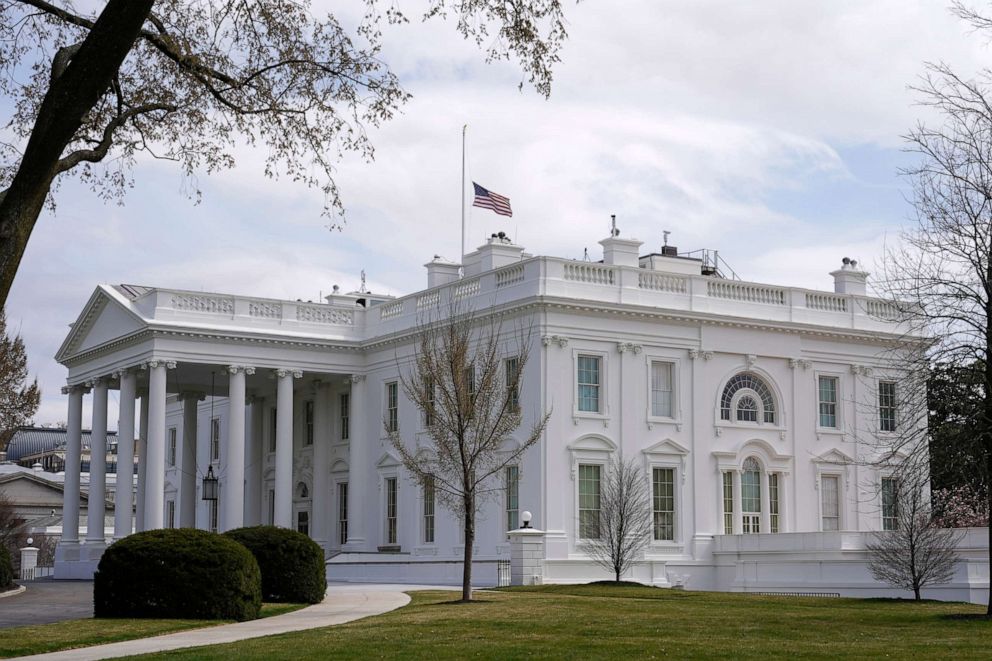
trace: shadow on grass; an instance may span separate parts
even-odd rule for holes
[[[941,620],[956,621],[983,621],[992,623],[992,618],[988,614],[982,613],[975,614],[971,613],[955,613],[951,614],[944,614],[939,616]]]
[[[461,599],[438,602],[430,605],[435,606],[470,606],[479,604],[483,604],[485,605],[497,603],[495,600],[490,600],[474,598],[474,599],[466,601]]]

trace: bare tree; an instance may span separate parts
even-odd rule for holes
[[[499,490],[499,476],[507,466],[518,463],[527,449],[537,443],[545,429],[550,413],[536,412],[534,422],[522,439],[511,449],[504,444],[522,424],[521,385],[531,346],[531,333],[523,328],[514,333],[503,333],[501,317],[493,311],[481,320],[471,313],[461,314],[451,305],[448,319],[422,322],[418,332],[414,364],[411,372],[401,375],[403,390],[424,416],[429,442],[421,448],[405,443],[393,419],[384,420],[387,433],[404,466],[420,486],[431,488],[443,506],[458,516],[463,525],[464,547],[462,601],[471,601],[472,562],[477,512],[482,502]]]
[[[0,491],[0,545],[6,548],[10,553],[14,569],[19,571],[20,563],[20,549],[26,545],[27,535],[24,519],[18,516],[13,504],[5,492]]]
[[[912,181],[917,224],[903,235],[901,244],[887,249],[879,286],[898,303],[896,307],[910,334],[930,337],[930,343],[914,354],[907,352],[904,365],[913,380],[908,384],[900,383],[899,412],[915,416],[927,414],[925,383],[934,369],[959,373],[976,368],[978,373],[971,375],[969,424],[973,433],[968,462],[957,462],[953,469],[969,473],[969,482],[983,483],[992,472],[992,255],[992,73],[988,68],[973,79],[964,79],[943,63],[930,65],[916,88],[922,104],[935,112],[935,120],[920,124],[907,135],[910,151],[919,155],[919,163],[903,171]],[[918,474],[928,474],[928,444],[921,438],[928,425],[915,423],[918,433],[915,440],[909,435],[896,441],[891,456],[916,467]],[[991,33],[992,21],[956,2],[953,10],[977,30]],[[988,536],[992,543],[992,521]],[[992,617],[992,600],[987,612]]]
[[[586,538],[581,546],[597,564],[613,574],[617,582],[637,561],[650,540],[653,528],[651,498],[648,483],[643,472],[636,464],[634,459],[616,461],[608,467],[600,488],[598,521],[587,522],[588,529],[581,532]]]
[[[40,402],[40,391],[36,378],[32,383],[27,382],[28,376],[27,361],[24,343],[20,336],[8,337],[6,330],[6,320],[4,312],[0,308],[0,450],[5,450],[17,428],[30,420],[37,410]]]
[[[875,578],[892,586],[913,591],[916,600],[921,600],[921,589],[930,585],[945,583],[952,579],[956,556],[954,549],[959,537],[952,529],[941,528],[933,518],[926,489],[910,475],[908,479],[900,480],[894,497],[895,513],[893,530],[875,533],[875,540],[868,544],[868,567]]]
[[[409,97],[381,57],[383,24],[408,22],[393,2],[384,7],[380,0],[354,0],[365,19],[349,30],[331,14],[317,16],[308,0],[107,0],[97,15],[78,8],[72,0],[0,0],[0,93],[13,100],[9,143],[0,140],[0,307],[4,303],[36,220],[62,174],[71,172],[104,197],[120,197],[131,184],[131,169],[139,155],[176,161],[197,196],[195,176],[235,166],[234,149],[241,144],[259,145],[266,154],[265,175],[286,177],[323,190],[326,212],[344,212],[333,177],[335,165],[347,151],[371,159],[373,152],[366,130],[392,118]],[[517,58],[529,81],[542,95],[550,94],[551,70],[566,35],[560,0],[424,0],[424,20],[455,15],[457,31],[484,49],[487,60]]]

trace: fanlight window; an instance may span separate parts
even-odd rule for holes
[[[754,422],[762,421],[768,424],[774,424],[776,420],[775,402],[771,391],[767,384],[757,375],[747,372],[742,372],[732,377],[726,384],[721,399],[721,419],[729,421]],[[744,393],[738,394],[742,391],[751,391]],[[732,418],[732,409],[734,414]]]

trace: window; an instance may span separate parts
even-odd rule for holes
[[[651,362],[651,416],[673,418],[673,381],[672,377],[673,369],[673,364],[668,362]]]
[[[305,425],[304,446],[312,446],[314,441],[314,401],[305,401]]]
[[[600,533],[601,465],[579,465],[579,537],[583,539],[599,539]]]
[[[896,431],[896,383],[891,381],[879,381],[878,386],[879,430],[885,432],[892,432]]]
[[[398,382],[390,382],[386,384],[386,410],[387,432],[394,433],[398,431]]]
[[[722,489],[723,493],[724,529],[724,534],[733,534],[733,520],[734,510],[733,487],[733,473],[728,471],[723,473]]]
[[[397,532],[397,478],[391,477],[385,479],[386,493],[386,544],[396,544],[398,539]]]
[[[883,478],[881,482],[882,510],[882,526],[884,531],[893,531],[898,529],[898,480],[895,478]]]
[[[516,357],[506,359],[505,364],[505,375],[508,392],[508,399],[511,411],[519,411],[519,359]]]
[[[209,518],[208,527],[209,531],[216,533],[218,530],[218,500],[210,500],[208,503],[208,514]]]
[[[653,492],[653,540],[668,541],[674,541],[675,493],[674,494],[675,472],[673,468],[654,468],[652,472]]]
[[[504,470],[505,496],[505,510],[506,530],[513,530],[519,528],[519,470],[518,466],[507,466]]]
[[[757,422],[758,418],[758,405],[752,396],[746,395],[739,399],[736,411],[736,420],[740,422]]]
[[[756,422],[760,419],[767,424],[775,424],[776,420],[775,400],[771,390],[761,377],[749,372],[742,372],[734,376],[727,382],[721,397],[721,408],[720,415],[722,420],[731,421],[731,412],[737,396],[741,390],[750,390],[754,396],[746,395],[753,403],[753,408],[745,408],[745,416],[750,416],[753,409],[754,420],[743,419],[743,420]],[[740,401],[737,401],[737,420],[742,420]],[[760,399],[762,416],[758,417],[758,403]],[[744,396],[738,399],[743,400]],[[752,406],[749,402],[748,407]]]
[[[167,449],[167,459],[169,467],[175,467],[177,460],[177,429],[173,427],[169,429],[169,439]]]
[[[340,395],[340,412],[341,434],[341,440],[348,440],[350,433],[350,393],[344,393]]]
[[[423,540],[425,544],[433,544],[435,540],[435,497],[433,477],[428,477],[423,486]]]
[[[435,410],[434,410],[436,395],[436,391],[434,381],[430,376],[425,376],[426,404],[423,418],[425,427],[433,427],[435,420]]]
[[[593,412],[597,413],[601,412],[600,391],[600,384],[601,358],[597,356],[580,355],[577,360],[578,410],[584,412]]]
[[[166,519],[165,524],[167,528],[176,528],[176,519],[175,515],[176,505],[175,500],[168,500],[166,503]]]
[[[220,457],[220,418],[213,418],[211,421],[210,455],[212,461],[218,461]]]
[[[269,448],[269,452],[273,454],[276,450],[277,434],[277,409],[273,407],[270,412],[270,417],[271,423],[270,427]]]
[[[309,535],[309,511],[302,510],[297,513],[297,531],[306,535]]]
[[[476,391],[476,376],[474,366],[470,366],[465,369],[464,376],[470,403],[474,403]]]
[[[837,377],[820,376],[818,379],[818,397],[819,419],[819,426],[825,428],[835,428],[838,426],[837,421],[837,399],[838,381]]]
[[[343,545],[347,543],[348,533],[348,518],[347,514],[348,506],[348,482],[341,482],[337,484],[338,504],[337,519],[339,544]]]
[[[769,489],[770,530],[771,534],[780,532],[780,513],[779,490],[779,477],[778,473],[772,473],[768,475]]]
[[[268,492],[268,525],[274,525],[275,503],[275,491],[271,489]]]
[[[761,467],[755,458],[749,457],[744,463],[741,478],[741,489],[743,524],[743,534],[760,533],[761,495]]]
[[[835,475],[822,475],[820,479],[821,495],[821,505],[822,531],[835,531],[839,530],[840,519],[839,496],[839,478]]]

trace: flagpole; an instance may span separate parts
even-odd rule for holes
[[[465,247],[465,233],[466,229],[465,214],[465,147],[467,124],[463,125],[462,140],[462,167],[461,190],[461,250],[459,262],[464,263]]]

